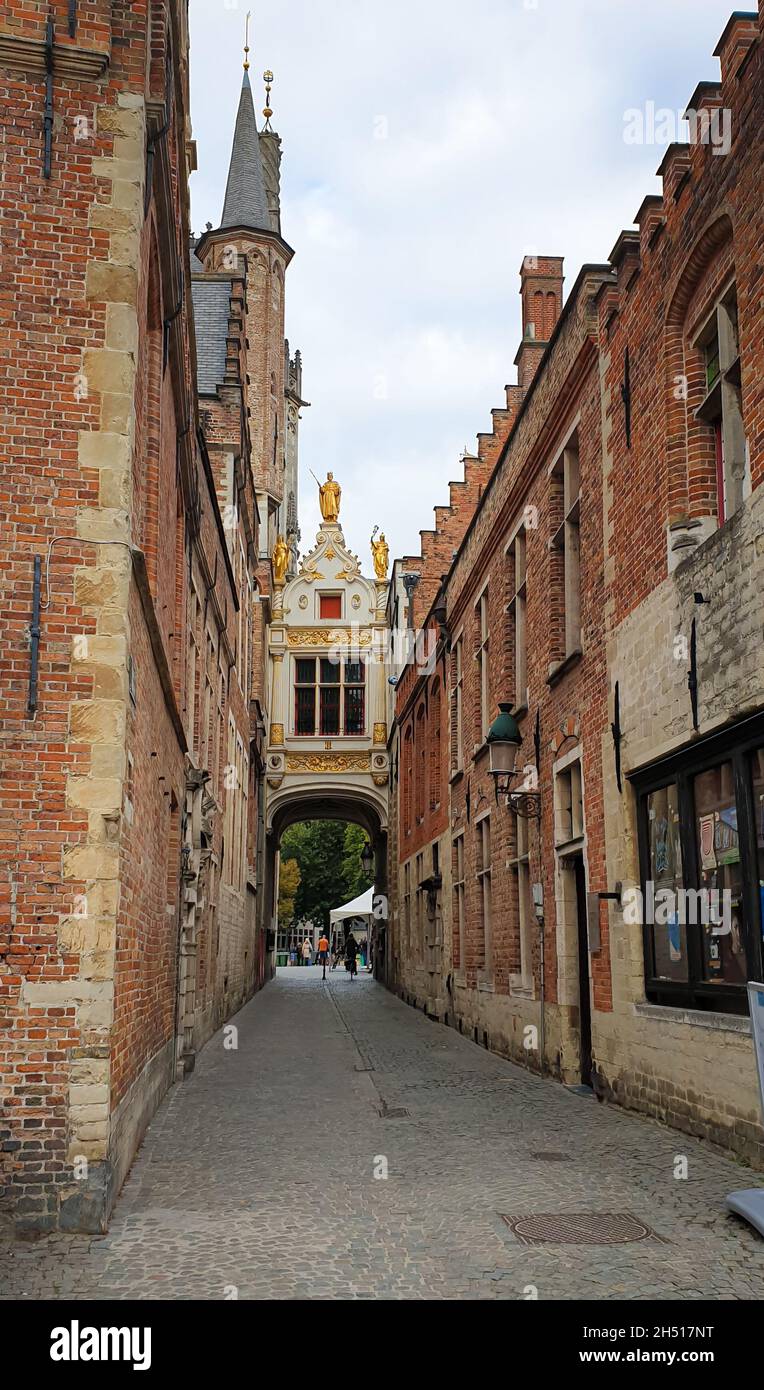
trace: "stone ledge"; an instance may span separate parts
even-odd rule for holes
[[[85,80],[97,80],[105,76],[110,63],[110,53],[104,50],[90,50],[56,41],[54,45],[54,70],[56,75]],[[46,73],[46,48],[44,38],[31,38],[6,31],[0,33],[0,67],[26,73]]]
[[[634,1011],[636,1016],[659,1022],[661,1021],[704,1028],[708,1030],[722,1031],[751,1036],[750,1020],[746,1016],[708,1012],[680,1007],[645,1003],[634,1003]]]

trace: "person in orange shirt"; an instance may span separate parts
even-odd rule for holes
[[[328,956],[329,946],[329,941],[323,932],[318,943],[318,952],[317,963],[322,964],[322,979],[326,979],[326,964]]]

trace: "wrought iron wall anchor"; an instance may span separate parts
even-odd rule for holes
[[[44,118],[43,126],[44,132],[44,145],[43,174],[45,179],[49,179],[51,175],[52,153],[52,138],[54,117],[53,98],[54,38],[53,16],[49,14],[46,26],[45,49],[44,53],[46,74]]]
[[[624,410],[625,437],[627,450],[631,448],[631,394],[629,350],[626,346],[624,353],[624,377],[620,389]]]

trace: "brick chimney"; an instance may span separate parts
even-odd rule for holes
[[[526,256],[520,269],[521,287],[523,338],[515,360],[518,370],[518,382],[523,391],[530,385],[561,312],[563,283],[563,257]]]

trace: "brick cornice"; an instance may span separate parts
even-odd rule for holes
[[[99,80],[106,74],[111,57],[107,50],[93,50],[56,42],[54,46],[54,72],[57,76],[89,80]],[[31,38],[0,30],[0,68],[22,73],[38,73],[42,75],[46,72],[46,46],[43,38]]]

